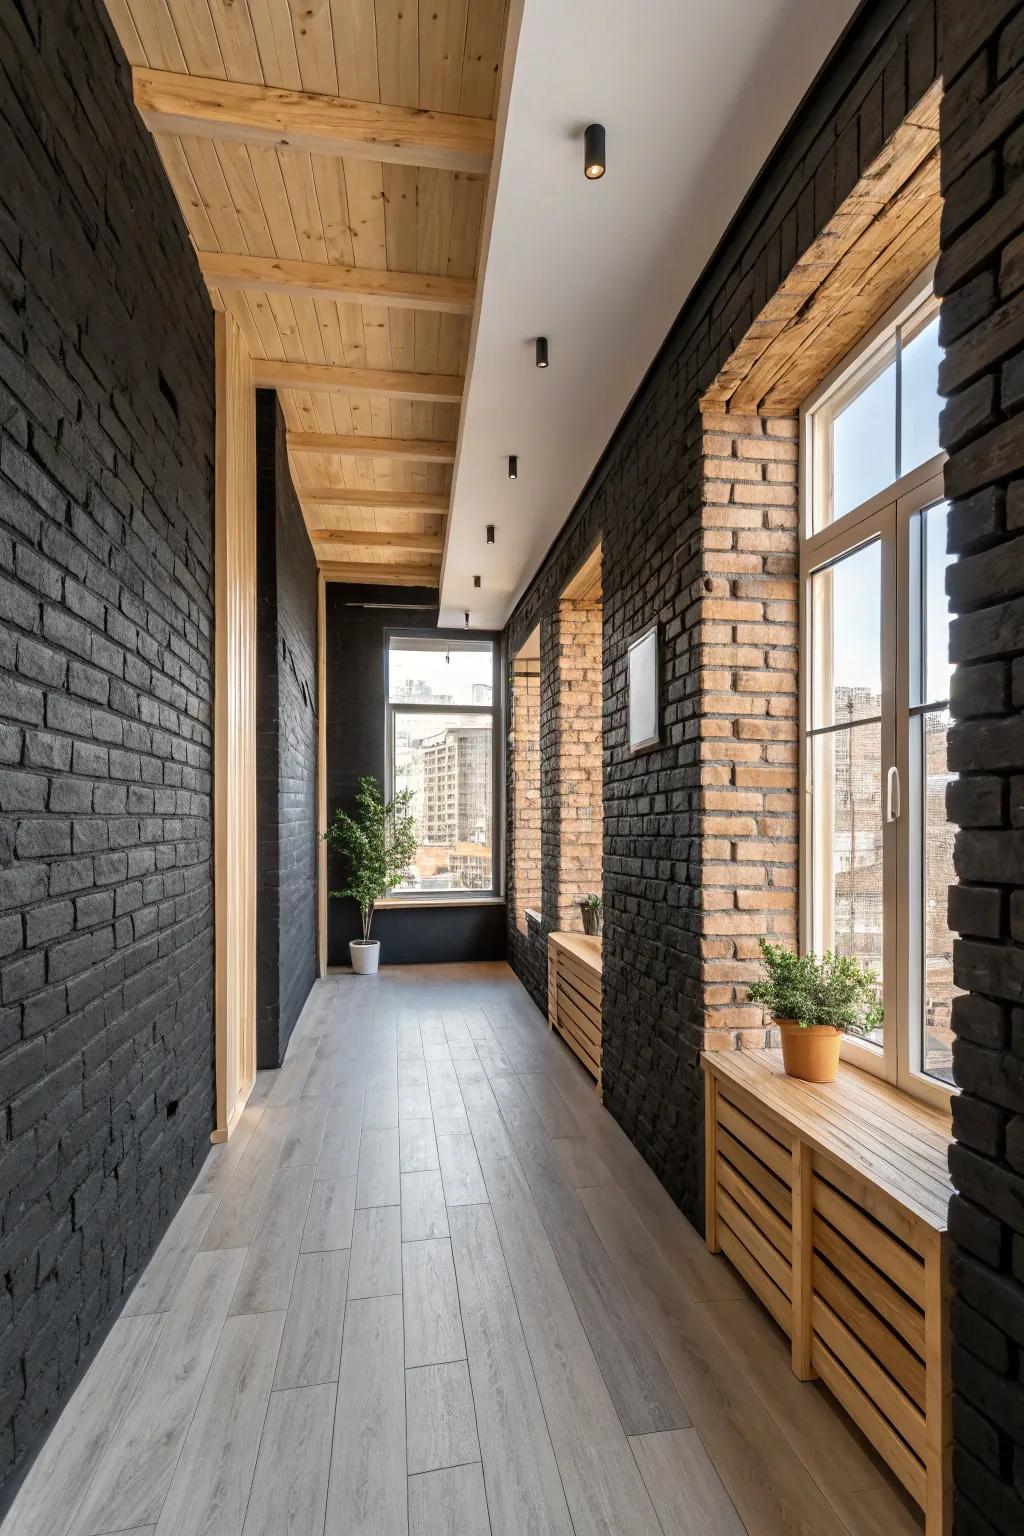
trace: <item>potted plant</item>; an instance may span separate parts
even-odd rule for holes
[[[377,780],[372,776],[363,776],[356,797],[359,813],[354,819],[339,808],[324,835],[330,849],[344,858],[347,868],[347,882],[342,890],[329,892],[332,897],[353,899],[358,904],[362,922],[363,939],[350,941],[350,954],[353,971],[358,974],[376,974],[379,964],[380,942],[370,937],[375,906],[402,882],[418,847],[414,816],[410,812],[411,790],[402,790],[389,801],[384,800]]]
[[[812,1082],[832,1082],[837,1075],[842,1034],[866,1035],[882,1025],[882,1009],[878,999],[878,983],[874,972],[851,957],[827,952],[819,957],[811,952],[801,956],[759,938],[764,977],[750,988],[750,998],[766,1007],[781,1031],[784,1068],[789,1076]]]
[[[580,900],[584,934],[596,936],[601,934],[603,904],[600,895],[590,894]]]

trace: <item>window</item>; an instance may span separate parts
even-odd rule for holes
[[[439,894],[498,894],[499,886],[495,830],[496,782],[499,760],[496,729],[499,688],[497,647],[491,639],[431,634],[390,633],[387,648],[387,713],[389,794],[410,789],[420,847],[398,893],[432,896]]]
[[[801,930],[804,947],[850,954],[874,968],[879,978],[885,1024],[869,1041],[844,1040],[844,1055],[921,1097],[941,1102],[952,1084],[950,1011],[953,997],[952,942],[946,919],[948,885],[953,881],[952,836],[945,809],[949,677],[946,530],[938,433],[938,314],[928,274],[804,407],[802,426],[802,743]]]

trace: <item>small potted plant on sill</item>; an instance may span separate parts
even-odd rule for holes
[[[359,812],[355,819],[338,808],[324,836],[331,851],[340,854],[346,862],[347,882],[342,890],[329,892],[332,897],[353,899],[358,904],[362,922],[362,939],[349,941],[352,970],[359,975],[376,974],[379,965],[380,942],[370,937],[375,906],[401,883],[415,855],[418,844],[414,818],[410,811],[412,790],[402,790],[389,801],[384,800],[377,780],[372,776],[363,776],[356,797]]]
[[[580,904],[583,924],[583,930],[586,935],[597,936],[601,935],[603,905],[601,896],[594,894],[590,894],[580,900]]]
[[[786,1074],[805,1081],[825,1083],[833,1081],[837,1074],[843,1034],[867,1035],[882,1025],[882,1008],[878,1000],[878,983],[874,972],[850,957],[827,952],[820,956],[810,953],[801,956],[759,938],[764,977],[750,988],[751,999],[764,1005],[781,1031],[783,1058]]]

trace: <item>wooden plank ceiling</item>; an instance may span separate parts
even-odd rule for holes
[[[186,220],[215,306],[235,316],[255,361],[256,384],[277,388],[288,427],[292,474],[321,566],[333,578],[437,584],[476,291],[487,172],[491,153],[509,0],[109,0],[107,7],[134,72],[135,100],[153,136]]]

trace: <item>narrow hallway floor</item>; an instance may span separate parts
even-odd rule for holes
[[[211,1150],[200,1176],[25,1481],[0,1536],[559,1536],[914,1536],[920,1521],[826,1391],[790,1375],[787,1343],[724,1260],[712,1257],[597,1098],[593,1084],[504,964],[394,968],[374,979],[332,975],[313,989],[280,1071],[262,1073],[232,1141]]]

